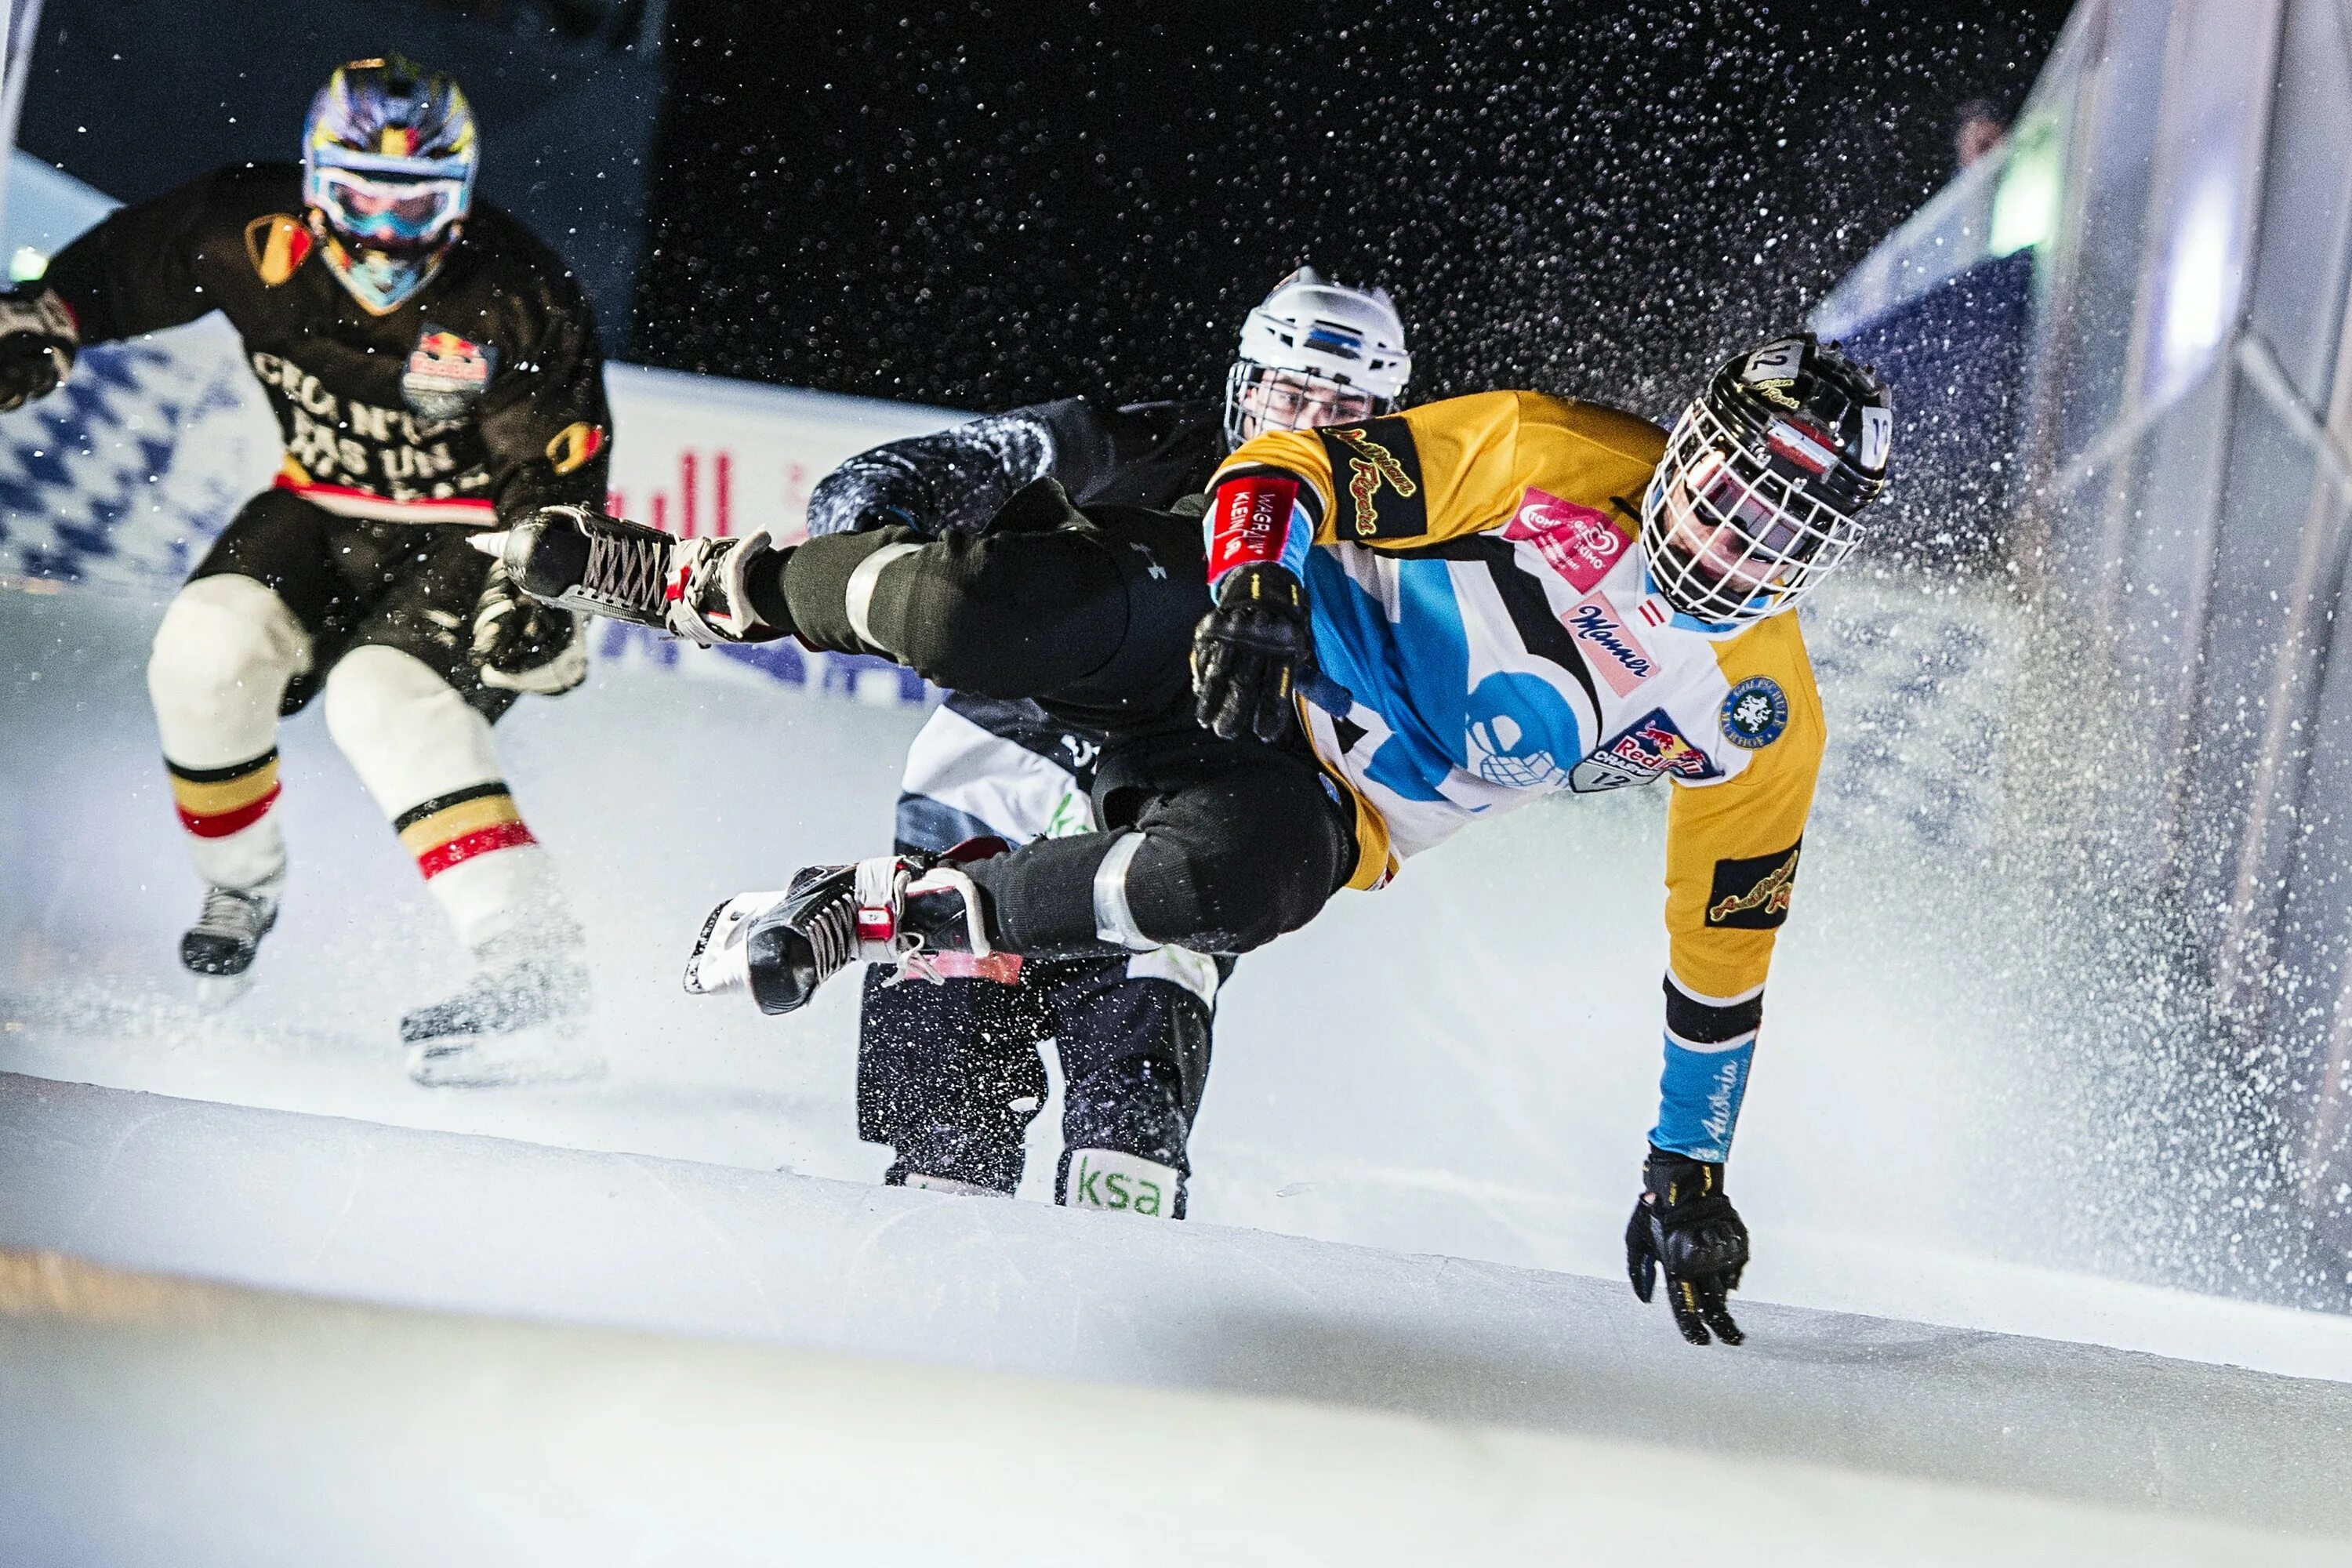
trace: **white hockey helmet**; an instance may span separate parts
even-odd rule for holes
[[[1329,282],[1309,267],[1302,267],[1280,281],[1244,322],[1236,360],[1228,377],[1224,431],[1230,447],[1268,429],[1296,429],[1393,411],[1402,395],[1412,370],[1402,318],[1385,289],[1358,289]]]

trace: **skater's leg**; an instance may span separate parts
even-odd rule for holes
[[[1045,1032],[1027,986],[959,976],[936,986],[918,981],[897,983],[889,969],[877,965],[866,972],[858,1044],[857,1103],[859,1136],[893,1149],[887,1184],[956,1187],[1011,1194],[1017,1187],[1024,1169],[1024,1133],[1045,1100],[1047,1086],[1037,1047]]]
[[[578,940],[551,863],[520,816],[495,756],[489,722],[441,677],[410,653],[381,645],[362,644],[346,654],[326,679],[325,711],[329,731],[389,820],[465,947],[478,953],[499,942],[565,945]]]
[[[478,968],[465,988],[448,1000],[415,1010],[401,1020],[412,1076],[430,1084],[478,1084],[576,1075],[597,1065],[583,1043],[589,987],[582,939],[550,858],[526,826],[505,781],[492,745],[490,721],[514,700],[514,692],[482,688],[467,658],[471,615],[489,563],[452,535],[416,563],[362,624],[325,680],[325,710],[330,732],[393,826]]]
[[[1067,1205],[1112,1209],[1180,1219],[1184,1215],[1189,1133],[1200,1104],[1210,1061],[1213,997],[1220,977],[1217,962],[1180,949],[1164,949],[1108,963],[1050,965],[1036,982],[1049,995],[1065,1079],[1064,1149],[1057,1175],[1056,1200]]]
[[[195,974],[222,982],[213,999],[225,1000],[240,989],[261,938],[274,923],[287,860],[275,805],[278,794],[277,732],[280,714],[300,706],[320,658],[331,656],[352,595],[334,563],[326,513],[274,490],[255,498],[232,521],[167,610],[154,640],[147,678],[172,790],[196,869],[208,885],[202,915],[182,941],[182,963]]]
[[[310,666],[312,639],[280,596],[251,577],[227,574],[196,578],[181,590],[168,608],[154,638],[147,678],[174,800],[199,874],[212,886],[244,890],[277,886],[285,869],[285,847],[273,807],[278,796],[277,731],[285,689]]]
[[[891,1146],[895,1158],[885,1181],[1013,1193],[1023,1172],[1024,1133],[1047,1093],[1038,1045],[1054,1031],[1034,989],[1022,979],[1017,958],[981,961],[1004,972],[992,979],[954,974],[941,984],[898,983],[890,966],[874,965],[866,976],[859,1035],[857,1100],[860,1137]],[[941,853],[968,839],[992,835],[1014,841],[1090,826],[1091,811],[1082,781],[1072,770],[1090,763],[1096,741],[1066,731],[1032,705],[957,694],[929,718],[910,749],[897,814],[896,848],[901,853]]]
[[[903,527],[814,539],[785,553],[779,580],[792,624],[803,640],[819,648],[881,654],[954,689],[1003,698],[1049,698],[1149,712],[1180,699],[1187,682],[1191,631],[1208,608],[1197,521],[1137,510],[1115,510],[1045,531],[1008,531],[927,541]]]
[[[329,731],[409,851],[463,945],[471,950],[574,950],[580,938],[549,857],[528,828],[504,780],[492,742],[491,722],[512,704],[515,692],[482,687],[467,658],[472,615],[489,563],[453,535],[436,539],[354,633],[350,649],[327,675],[325,710]]]
[[[1224,742],[1194,729],[1113,747],[1096,795],[1105,832],[1036,843],[968,868],[986,899],[992,940],[1011,952],[1072,955],[1109,945],[1139,951],[1169,943],[1200,952],[1241,952],[1259,946],[1312,919],[1353,868],[1351,833],[1311,759],[1252,742]]]
[[[1105,832],[1036,841],[1005,854],[945,862],[893,854],[848,866],[803,868],[785,892],[740,894],[711,912],[688,959],[685,985],[696,994],[746,988],[764,1012],[785,1013],[802,1007],[824,981],[853,962],[889,960],[919,973],[938,956],[1019,954],[1026,961],[1106,956],[1172,945],[1212,953],[1244,952],[1308,921],[1349,875],[1355,860],[1351,829],[1310,759],[1251,742],[1223,742],[1192,728],[1157,737],[1150,760],[1168,764],[1151,774],[1118,758],[1133,738],[1122,738],[1104,763],[1106,777],[1118,764],[1125,782],[1095,794]]]

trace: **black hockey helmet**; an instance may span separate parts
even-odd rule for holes
[[[1892,402],[1885,384],[1840,348],[1801,331],[1727,360],[1677,421],[1643,500],[1642,539],[1658,590],[1678,609],[1717,626],[1741,626],[1787,608],[1841,563],[1863,536],[1856,514],[1885,488],[1893,430]]]

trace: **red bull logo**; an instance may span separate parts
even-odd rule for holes
[[[437,421],[461,418],[488,388],[495,368],[496,350],[428,323],[423,329],[407,360],[402,380],[403,398],[418,416]]]
[[[1719,770],[1706,752],[1685,739],[1664,710],[1654,710],[1612,741],[1603,753],[1620,764],[1654,777],[1672,774],[1692,781],[1719,777]]]

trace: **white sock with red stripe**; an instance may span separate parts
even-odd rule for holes
[[[407,653],[372,645],[353,650],[334,668],[326,682],[325,705],[329,731],[386,815],[466,946],[478,952],[495,941],[539,948],[574,947],[581,940],[551,860],[525,826],[499,773],[488,721],[433,670]]]

